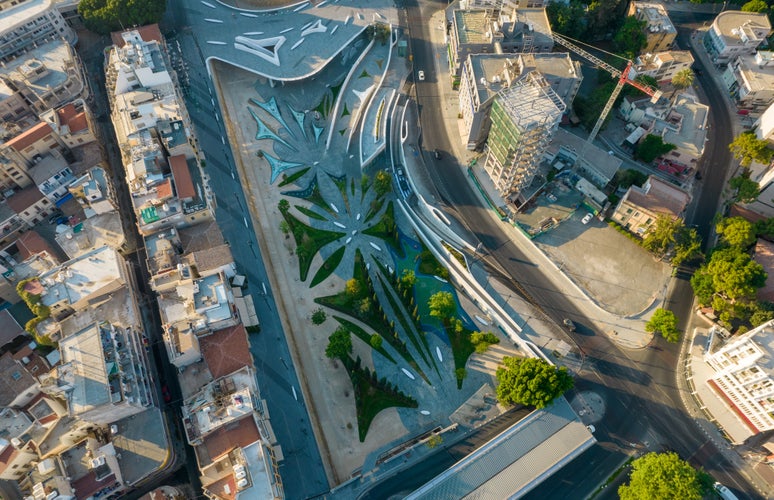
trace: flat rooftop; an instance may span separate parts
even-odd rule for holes
[[[68,78],[67,71],[67,66],[75,63],[68,43],[60,39],[48,42],[31,49],[5,65],[3,73],[16,80],[24,80],[22,73],[27,73],[34,70],[32,61],[37,60],[47,68],[48,73],[41,77],[34,79],[27,84],[39,94],[47,93],[49,87],[54,89],[66,82]],[[2,18],[0,13],[0,23],[2,23]]]
[[[103,337],[101,328],[96,323],[83,330],[61,340],[60,347],[62,362],[58,369],[61,381],[69,385],[73,388],[69,395],[69,407],[72,415],[77,415],[100,406],[113,402],[110,385],[108,378],[114,368],[115,363],[107,367],[103,345]]]
[[[706,125],[709,112],[709,107],[699,102],[692,96],[682,94],[677,97],[671,112],[680,115],[680,125],[678,131],[670,127],[666,128],[663,138],[666,143],[675,144],[680,151],[692,154],[698,159],[702,154],[704,150],[706,135]]]
[[[484,9],[460,10],[454,10],[454,21],[457,28],[458,39],[459,45],[468,44],[484,44],[492,42],[491,38],[486,35],[489,28],[489,23],[492,18],[491,11]]]
[[[774,52],[770,51],[759,51],[752,55],[745,54],[739,57],[738,62],[739,63],[738,70],[739,74],[745,83],[750,92],[767,91],[774,89]]]
[[[73,304],[88,297],[101,289],[118,281],[123,282],[124,278],[122,271],[122,258],[115,249],[105,246],[82,255],[63,264],[57,268],[41,276],[39,280],[47,292],[41,299],[42,303],[49,306],[64,299]]]
[[[556,131],[551,142],[548,147],[548,151],[555,155],[564,147],[564,148],[577,155],[586,148],[584,161],[601,174],[610,180],[622,164],[622,160],[613,155],[609,155],[606,151],[592,144],[587,144],[586,140],[578,136],[567,131],[560,127]]]
[[[752,40],[756,40],[755,31],[767,30],[771,31],[771,24],[766,14],[731,10],[726,10],[717,15],[714,22],[723,36],[730,39],[737,40],[741,40],[741,35],[739,28],[745,26],[744,35],[749,38],[752,34]]]
[[[51,0],[27,0],[0,12],[0,26],[3,26],[3,30],[15,28],[17,24],[25,23],[35,18],[41,14],[51,6]]]

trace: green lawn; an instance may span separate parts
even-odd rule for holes
[[[333,273],[340,263],[346,251],[346,247],[343,246],[339,248],[325,260],[323,264],[315,274],[311,282],[310,287],[314,287],[325,280]]]
[[[468,359],[475,351],[475,347],[470,341],[470,336],[472,331],[464,327],[460,333],[456,333],[453,328],[449,326],[448,322],[444,322],[444,328],[450,341],[452,351],[454,356],[455,372],[459,368],[465,368]],[[457,378],[457,383],[458,389],[462,388],[463,379]]]
[[[313,258],[322,247],[344,236],[344,233],[328,231],[310,227],[299,220],[288,212],[282,212],[283,216],[290,227],[290,231],[294,238],[296,243],[296,255],[298,256],[300,277],[301,281],[306,281]]]
[[[399,258],[405,256],[404,250],[401,244],[395,220],[393,203],[390,200],[384,213],[378,223],[364,230],[362,233],[379,238],[389,244],[395,251]]]
[[[383,346],[377,349],[373,348],[370,343],[370,336],[366,331],[356,324],[342,317],[334,315],[333,318],[346,328],[353,334],[377,352],[394,364],[398,363],[386,350]]]
[[[278,187],[283,187],[293,183],[300,178],[309,171],[311,167],[305,167],[294,173],[289,176],[283,177],[283,180],[279,183]]]
[[[328,219],[326,217],[306,207],[299,205],[294,205],[294,208],[309,218],[324,221]]]

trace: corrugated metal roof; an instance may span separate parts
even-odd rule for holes
[[[578,418],[565,398],[557,399],[551,407],[537,411],[508,429],[468,456],[408,496],[412,500],[443,500],[467,498],[472,499],[508,498],[521,496],[536,486],[560,467],[596,442],[593,436]]]

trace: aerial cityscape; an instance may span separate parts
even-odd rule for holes
[[[170,499],[511,499],[774,499],[774,0],[658,0],[226,0],[0,0],[0,500]]]

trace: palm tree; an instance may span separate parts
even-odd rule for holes
[[[674,89],[675,89],[672,95],[673,98],[678,90],[682,90],[691,87],[694,81],[694,75],[693,71],[689,68],[684,68],[676,73],[673,77],[671,82]]]

